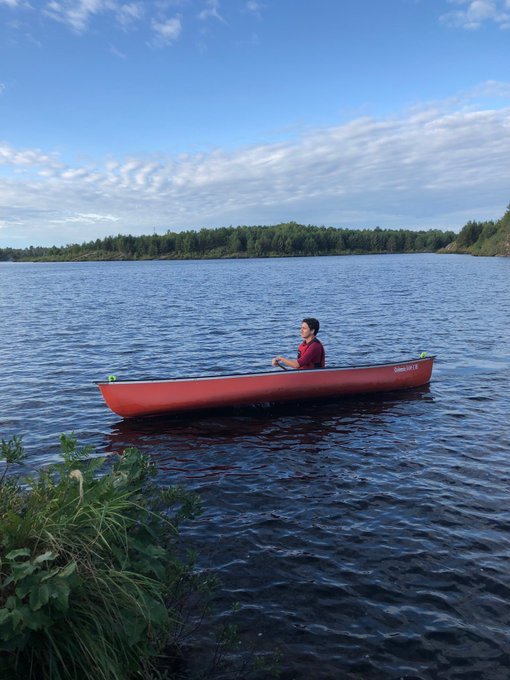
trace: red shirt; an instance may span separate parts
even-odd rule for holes
[[[298,356],[297,360],[299,365],[299,369],[306,369],[321,368],[325,367],[325,353],[323,345],[318,339],[314,338],[310,343],[302,342],[298,348]]]

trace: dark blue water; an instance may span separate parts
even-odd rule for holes
[[[159,465],[161,484],[183,484],[201,494],[206,512],[183,530],[185,539],[199,554],[199,565],[219,571],[224,585],[216,603],[219,617],[238,601],[237,619],[245,646],[280,651],[282,678],[474,678],[510,678],[510,260],[431,255],[383,256],[232,261],[56,264],[0,264],[0,437],[22,433],[32,464],[39,465],[58,456],[58,434],[74,431],[83,444],[93,444],[99,452],[116,452],[132,444],[151,454]],[[423,351],[439,355],[430,387],[405,393],[316,404],[304,404],[139,421],[123,421],[108,411],[93,382],[111,373],[123,378],[266,370],[274,354],[294,355],[303,316],[318,316],[330,366],[409,358]],[[202,664],[201,653],[194,651],[195,666]]]

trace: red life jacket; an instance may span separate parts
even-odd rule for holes
[[[325,351],[323,346],[321,342],[315,337],[310,343],[306,343],[306,350],[303,354],[300,348],[303,346],[304,342],[299,346],[297,356],[298,359],[304,356],[306,359],[306,351],[310,348],[313,343],[318,343],[321,349],[320,360],[319,362],[316,362],[310,367],[315,368],[325,368]],[[301,367],[302,369],[305,367]]]

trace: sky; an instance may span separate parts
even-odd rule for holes
[[[0,248],[79,243],[121,233],[137,235],[193,229],[288,222],[350,228],[459,229],[469,220],[499,219],[510,202],[510,0],[110,0],[0,0]]]

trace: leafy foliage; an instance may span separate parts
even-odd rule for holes
[[[156,657],[179,624],[178,611],[167,605],[180,586],[185,568],[175,556],[174,544],[179,519],[195,516],[199,510],[197,499],[181,490],[161,491],[150,481],[155,471],[151,461],[134,448],[128,449],[107,470],[105,458],[90,458],[90,449],[79,449],[75,437],[61,437],[62,462],[40,471],[34,479],[20,481],[12,476],[10,468],[24,458],[20,438],[1,443],[1,452],[6,468],[0,482],[0,677],[41,680],[86,677],[113,680],[148,674]]]
[[[458,246],[462,248],[466,248],[472,245],[477,241],[481,234],[484,227],[489,226],[489,223],[486,224],[478,222],[473,221],[469,221],[463,228],[459,234],[457,241]]]
[[[500,255],[510,256],[510,205],[504,216],[496,222],[492,221],[480,222],[470,221],[463,227],[456,240],[447,248],[447,252],[468,253],[475,255],[488,256]]]
[[[32,247],[25,249],[0,249],[0,260],[44,260],[67,261],[71,260],[160,259],[186,259],[298,256],[374,253],[433,252],[445,247],[455,239],[454,232],[436,230],[422,231],[382,229],[378,227],[374,230],[342,229],[299,224],[294,221],[273,226],[241,226],[178,232],[138,236],[124,235],[112,236],[81,244],[73,244],[62,247]]]

